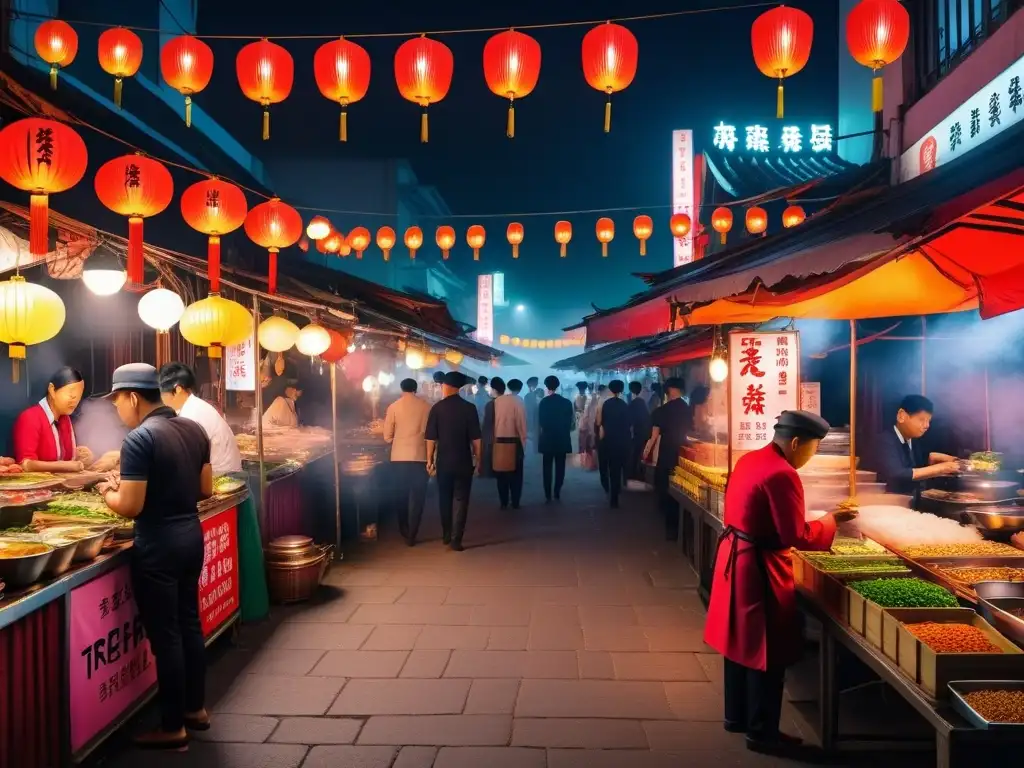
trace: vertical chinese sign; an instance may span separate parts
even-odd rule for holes
[[[95,737],[113,724],[145,696],[156,683],[155,659],[144,631],[133,594],[129,566],[125,564],[71,591],[69,598],[69,635],[68,658],[70,730],[71,752],[80,753]]]
[[[694,261],[694,236],[698,223],[698,214],[695,210],[693,130],[674,130],[672,136],[672,213],[685,213],[691,216],[691,233],[682,238],[674,238],[673,263],[674,268]]]
[[[477,329],[476,334],[477,341],[486,344],[492,344],[494,340],[494,309],[493,274],[478,275]]]
[[[771,442],[776,421],[781,411],[800,409],[800,361],[798,332],[734,332],[729,333],[729,378],[730,442],[733,452],[744,452],[761,448]]]
[[[821,416],[821,382],[801,382],[800,387],[800,409]]]
[[[232,508],[206,518],[201,521],[204,543],[204,563],[199,586],[200,615],[203,635],[208,638],[240,611],[238,560],[237,508]]]
[[[230,346],[226,350],[225,361],[226,368],[225,379],[225,386],[228,391],[255,391],[256,385],[256,369],[254,351],[254,336],[239,344]]]

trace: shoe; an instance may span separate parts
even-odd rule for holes
[[[560,492],[556,492],[554,496],[555,500],[560,500]]]
[[[161,730],[155,730],[148,733],[142,734],[133,738],[133,743],[137,748],[145,750],[155,750],[184,752],[188,750],[189,738],[187,734],[183,736],[172,736]]]
[[[444,545],[446,545],[446,546],[450,544],[452,540],[451,533],[445,533],[443,534],[443,538],[442,540]]]
[[[613,509],[618,509],[619,505],[618,500],[612,500],[610,503],[610,508]]]
[[[453,540],[450,545],[450,549],[456,552],[460,552],[464,551],[464,547],[461,541]]]
[[[199,716],[192,716],[186,715],[184,718],[184,725],[187,730],[192,731],[208,731],[211,726],[211,722],[209,714],[205,711]]]
[[[802,739],[781,732],[770,737],[766,738],[748,733],[746,740],[746,746],[748,750],[756,753],[781,757],[796,757],[802,755],[805,750]]]
[[[406,545],[411,548],[415,546],[416,545],[416,541],[415,537],[407,537],[405,540]]]
[[[508,509],[508,505],[503,503],[504,504],[500,504],[500,510],[506,510]]]
[[[551,503],[552,501],[552,497],[550,496],[546,496],[545,499],[545,503]]]
[[[724,731],[731,733],[741,733],[745,734],[747,731],[746,725],[737,722],[729,721],[724,721]]]

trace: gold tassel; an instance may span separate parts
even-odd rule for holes
[[[20,361],[17,359],[12,359],[12,383],[17,384],[20,382]]]
[[[873,112],[878,113],[883,111],[884,104],[883,83],[883,78],[877,75],[873,78],[872,85],[872,108]]]
[[[428,114],[425,106],[421,116],[420,127],[420,139],[421,143],[428,143],[429,137],[429,131]]]
[[[123,79],[120,77],[115,77],[114,86],[114,101],[117,108],[120,109],[122,105],[122,101]]]
[[[784,88],[782,79],[780,78],[777,90],[777,118],[781,120],[784,116]]]
[[[561,243],[560,246],[560,257],[562,258],[566,258],[567,254],[567,244],[565,243]]]
[[[262,122],[262,140],[269,140],[270,136],[270,118],[269,107],[264,107]]]
[[[512,99],[510,99],[510,103],[508,111],[507,120],[506,134],[508,138],[514,138],[515,134],[515,118],[514,103]]]
[[[722,245],[725,245],[726,243],[727,236],[725,232],[721,232],[723,233],[720,233],[720,240]]]
[[[51,64],[49,77],[51,90],[56,90],[57,88],[58,69],[56,64]]]
[[[640,244],[640,256],[646,256],[646,241],[641,239]]]
[[[602,243],[602,257],[606,258],[608,255],[608,244],[606,243]]]
[[[192,100],[190,95],[185,95],[185,121],[186,127],[191,127],[192,121]]]
[[[347,109],[343,106],[340,114],[339,137],[340,142],[347,142],[348,137],[347,122]]]
[[[519,245],[517,244],[513,244],[512,247],[512,255],[513,259],[518,259],[519,255]]]
[[[609,134],[611,125],[611,96],[609,93],[608,99],[605,105],[604,116],[604,132]]]

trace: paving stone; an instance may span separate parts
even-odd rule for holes
[[[358,679],[349,681],[330,709],[329,715],[365,716],[378,715],[433,715],[462,713],[472,682],[468,680],[370,680]]]
[[[347,600],[339,594],[336,598],[326,602],[304,604],[299,606],[286,618],[285,623],[345,623],[358,607],[359,603],[351,600]]]
[[[266,741],[278,724],[277,718],[252,715],[218,714],[211,718],[211,728],[207,731],[192,732],[193,737],[201,741],[220,742],[243,742],[260,743]]]
[[[511,717],[491,715],[442,715],[438,716],[387,716],[371,717],[366,723],[358,739],[359,744],[411,745],[420,746],[502,746],[507,745],[511,732]]]
[[[583,650],[584,646],[583,632],[578,625],[566,624],[559,624],[551,625],[540,623],[533,623],[529,629],[529,638],[527,646],[529,650],[551,650],[572,651]]]
[[[407,604],[440,605],[444,604],[447,598],[450,588],[446,587],[430,586],[413,586],[407,588],[400,598],[397,600],[397,604]]]
[[[721,686],[724,681],[724,658],[715,653],[697,653],[696,657],[704,669],[705,673],[711,682]]]
[[[639,721],[627,720],[561,719],[540,719],[518,718],[513,721],[512,746],[554,748],[615,749],[645,749],[649,746],[645,733]]]
[[[429,747],[408,746],[402,748],[392,768],[433,768],[438,749],[437,748]]]
[[[569,609],[563,605],[534,604],[531,608],[531,626],[537,625],[556,626],[566,626],[579,628],[581,625],[579,611],[575,606]]]
[[[662,683],[648,682],[584,680],[580,681],[530,680],[522,680],[515,710],[516,718],[600,718],[623,719],[668,719],[673,717]]]
[[[707,676],[693,653],[655,653],[612,653],[611,656],[617,680],[684,681],[707,681]]]
[[[664,684],[670,708],[678,719],[692,721],[721,722],[724,716],[724,704],[721,684],[706,682],[668,682]]]
[[[380,586],[384,584],[391,574],[390,570],[367,569],[361,568],[353,568],[344,564],[339,564],[331,569],[325,578],[325,582],[353,586]]]
[[[645,627],[696,629],[702,629],[704,622],[703,618],[674,605],[639,605],[634,608],[639,624]]]
[[[510,715],[514,712],[515,704],[520,684],[520,680],[508,679],[474,679],[465,705],[464,714],[503,714]]]
[[[361,605],[348,621],[352,624],[399,624],[406,625],[415,624],[427,626],[469,626],[473,607],[461,605],[414,605]]]
[[[487,605],[530,605],[533,601],[535,590],[527,587],[494,587],[472,586],[454,586],[449,591],[445,603],[451,605],[470,605],[474,606]]]
[[[301,768],[390,768],[398,751],[395,747],[336,746],[316,746],[311,749]]]
[[[711,768],[725,765],[719,755],[705,753],[701,755],[688,751],[674,752],[653,752],[637,750],[549,750],[547,768],[678,768],[682,766],[696,768]]]
[[[352,677],[367,678],[380,678],[397,677],[410,653],[405,651],[371,651],[345,650],[343,651],[331,651],[326,654],[312,671],[313,675],[348,678]]]
[[[579,651],[578,656],[579,674],[581,679],[615,680],[615,672],[610,653],[606,652],[599,652]]]
[[[271,742],[312,745],[329,744],[353,744],[364,722],[359,720],[325,717],[301,717],[299,718],[284,718],[270,739]]]
[[[538,588],[534,591],[532,600],[534,604],[552,605],[559,606],[579,606],[582,600],[582,595],[579,587],[544,587]]]
[[[614,628],[638,625],[636,614],[631,606],[593,605],[580,605],[579,610],[582,625],[584,629],[609,627]]]
[[[213,711],[219,713],[267,715],[321,715],[325,713],[344,684],[346,679],[338,677],[259,675],[246,674],[238,677],[223,697],[212,706]]]
[[[444,673],[448,665],[452,652],[447,650],[415,650],[410,653],[406,663],[401,670],[400,677],[405,678],[440,678]]]
[[[707,653],[712,649],[703,642],[704,628],[695,629],[679,627],[645,627],[645,633],[648,639],[649,647],[652,652],[680,652]]]
[[[373,629],[368,626],[333,623],[292,623],[279,625],[268,639],[266,647],[271,648],[291,650],[356,650],[367,638]]]
[[[359,650],[395,651],[412,650],[424,627],[418,626],[394,625],[384,625],[375,627],[370,635]]]
[[[404,586],[430,586],[451,587],[461,582],[461,574],[453,570],[427,569],[413,569],[394,570],[385,583],[389,585]]]
[[[486,650],[511,651],[520,651],[527,650],[530,636],[530,628],[523,626],[500,626],[491,627]]]
[[[548,679],[553,678],[570,679],[579,677],[576,653],[564,651],[454,651],[443,676],[448,677],[493,678],[514,678],[518,679],[535,678]]]
[[[601,625],[584,628],[584,639],[585,649],[589,651],[615,651],[619,652],[640,651],[647,651],[649,647],[649,642],[643,628],[638,626],[624,626],[620,627]]]
[[[441,749],[434,764],[434,768],[544,768],[547,764],[547,757],[544,750],[500,747],[447,747]]]
[[[430,650],[483,650],[487,648],[490,632],[489,627],[473,626],[426,626],[417,639],[415,647],[419,649]]]
[[[526,626],[530,624],[531,610],[530,606],[526,604],[489,604],[474,607],[471,618],[471,624],[479,626]]]
[[[711,751],[746,750],[745,740],[742,734],[727,733],[720,722],[714,723],[678,721],[653,721],[642,723],[652,750],[668,751],[689,749]]]
[[[293,676],[301,676],[309,673],[324,654],[325,650],[296,650],[274,649],[267,648],[257,651],[248,662],[245,667],[246,673]]]
[[[406,591],[406,587],[396,586],[350,586],[342,587],[342,596],[347,603],[358,604],[394,604]]]

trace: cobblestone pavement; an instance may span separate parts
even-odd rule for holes
[[[570,469],[561,503],[543,504],[537,463],[530,461],[522,510],[499,511],[493,481],[476,481],[463,554],[442,547],[434,497],[428,500],[422,543],[411,550],[393,538],[365,546],[332,569],[316,602],[277,611],[267,625],[245,628],[236,645],[213,662],[209,684],[213,729],[194,740],[187,754],[144,756],[127,750],[113,761],[116,766],[215,766],[222,768],[656,768],[672,766],[769,766],[793,764],[748,753],[742,737],[725,733],[721,725],[721,659],[702,643],[704,616],[693,574],[674,546],[666,542],[649,493],[625,493],[620,510],[609,510],[595,474]],[[799,731],[787,714],[785,728]]]

